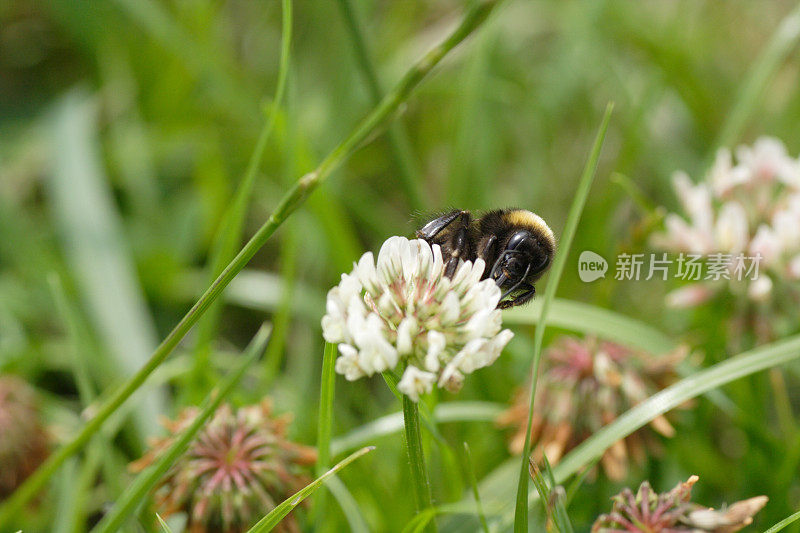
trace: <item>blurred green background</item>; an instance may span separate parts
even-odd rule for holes
[[[158,433],[155,412],[170,415],[204,397],[208,384],[228,369],[264,320],[276,328],[265,358],[233,395],[236,404],[252,403],[269,394],[278,412],[293,412],[292,438],[311,445],[315,441],[322,342],[319,324],[326,292],[365,250],[374,250],[391,234],[411,235],[421,214],[457,207],[477,210],[514,205],[538,212],[559,234],[606,102],[617,103],[597,175],[558,294],[639,317],[680,339],[690,318],[663,310],[664,283],[580,283],[575,266],[579,252],[587,248],[609,257],[623,249],[642,248],[642,213],[612,173],[626,175],[654,205],[676,206],[669,176],[680,168],[699,179],[721,141],[735,145],[768,133],[784,140],[791,155],[800,152],[800,57],[793,41],[737,132],[724,130],[747,79],[795,3],[786,1],[564,2],[509,0],[414,93],[389,131],[371,139],[285,223],[226,292],[218,331],[210,331],[207,345],[196,328],[129,406],[133,424],[120,417],[99,439],[100,476],[86,481],[82,513],[91,523],[127,484],[126,463],[140,455],[144,436]],[[280,51],[281,13],[278,1],[120,0],[97,2],[6,0],[0,4],[0,371],[24,376],[43,393],[47,418],[59,439],[71,435],[88,400],[136,370],[207,286],[214,237],[247,166],[275,90]],[[257,229],[295,179],[315,166],[374,105],[339,1],[296,1],[288,83],[253,191],[241,243]],[[800,442],[775,428],[771,391],[764,376],[747,388],[760,394],[764,428],[738,427],[705,400],[676,416],[677,437],[663,441],[665,452],[631,471],[626,484],[588,479],[569,511],[577,530],[585,530],[618,490],[646,479],[663,491],[690,474],[700,475],[695,500],[711,505],[764,493],[772,500],[756,522],[763,529],[794,511],[800,502],[797,460]],[[352,1],[369,57],[384,90],[457,22],[469,2]],[[376,438],[377,451],[353,464],[341,475],[370,530],[399,531],[413,514],[409,475],[400,437]],[[507,404],[529,372],[533,328],[522,327],[498,363],[471,376],[456,400]],[[334,437],[399,408],[380,378],[352,383],[337,378]],[[443,436],[455,447],[468,440],[478,480],[507,459],[506,434],[485,419],[442,425]],[[458,501],[468,486],[457,461],[432,444],[429,455],[436,501]],[[49,531],[60,506],[43,506],[20,526],[27,531]],[[349,526],[338,506],[330,504],[323,530],[339,531]],[[72,478],[67,470],[43,499],[60,503]],[[796,380],[787,377],[791,399],[797,401]],[[706,339],[707,350],[724,349],[724,343]],[[81,471],[85,455],[64,467]],[[307,512],[302,522],[311,530],[314,519]]]

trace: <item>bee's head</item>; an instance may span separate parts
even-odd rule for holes
[[[506,294],[518,288],[524,283],[531,284],[540,278],[549,267],[552,261],[555,251],[555,239],[552,232],[545,222],[539,216],[527,211],[515,210],[506,215],[512,227],[501,245],[500,252],[490,272],[489,277],[494,280]]]

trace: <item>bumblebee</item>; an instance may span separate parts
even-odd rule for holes
[[[474,261],[478,258],[484,259],[486,266],[481,279],[493,279],[503,292],[497,307],[503,309],[525,304],[535,296],[534,282],[539,279],[550,266],[556,247],[555,235],[541,217],[527,210],[511,208],[490,211],[475,219],[467,210],[454,210],[427,222],[415,235],[431,244],[439,244],[445,263],[445,275],[452,278],[461,260]]]

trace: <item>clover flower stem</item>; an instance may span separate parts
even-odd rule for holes
[[[341,164],[385,123],[409,97],[413,90],[444,57],[481,25],[501,0],[488,0],[476,4],[467,12],[462,21],[444,40],[433,48],[411,67],[399,82],[344,140],[327,155],[316,170],[300,178],[284,196],[268,219],[215,280],[151,355],[146,364],[98,408],[94,417],[70,440],[49,457],[0,507],[0,523],[5,523],[39,492],[66,460],[79,452],[110,416],[131,396],[162,363],[237,274],[243,269],[277,229],[305,200],[310,193],[330,176]]]
[[[418,405],[404,394],[402,400],[406,443],[410,464],[415,496],[416,507],[418,512],[432,506],[430,486],[425,463],[421,439],[419,414]],[[436,531],[435,521],[430,521],[428,531]]]

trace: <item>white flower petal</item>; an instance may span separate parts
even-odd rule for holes
[[[762,274],[750,283],[748,289],[748,295],[753,301],[760,302],[768,300],[771,295],[773,287],[773,283],[770,277]]]
[[[436,380],[436,375],[419,369],[413,365],[409,365],[406,369],[402,377],[397,386],[398,390],[409,397],[413,402],[418,402],[420,395],[430,392]]]
[[[752,240],[749,247],[749,251],[752,255],[761,254],[763,264],[768,265],[772,264],[778,260],[782,252],[782,243],[772,228],[766,225],[761,225]]]
[[[706,285],[695,283],[674,290],[667,294],[666,299],[666,306],[678,309],[691,308],[706,302],[712,297],[714,293],[712,289]]]
[[[358,353],[355,348],[347,344],[340,344],[338,347],[340,354],[335,363],[335,371],[340,374],[345,376],[348,381],[353,381],[362,377],[365,375],[358,363]]]
[[[461,311],[460,301],[456,293],[451,291],[446,294],[440,308],[440,320],[443,325],[449,325],[455,323],[459,318]]]
[[[738,253],[742,251],[746,248],[749,236],[749,232],[747,215],[743,207],[737,202],[728,202],[722,207],[715,226],[715,235],[717,246],[717,251],[723,252]]]
[[[432,330],[427,333],[428,349],[424,360],[426,371],[435,372],[439,370],[440,366],[439,356],[444,352],[446,345],[446,339],[445,335],[438,331]]]
[[[414,337],[418,331],[418,325],[416,319],[412,316],[404,317],[397,329],[397,343],[396,341],[397,351],[402,355],[412,354]]]

